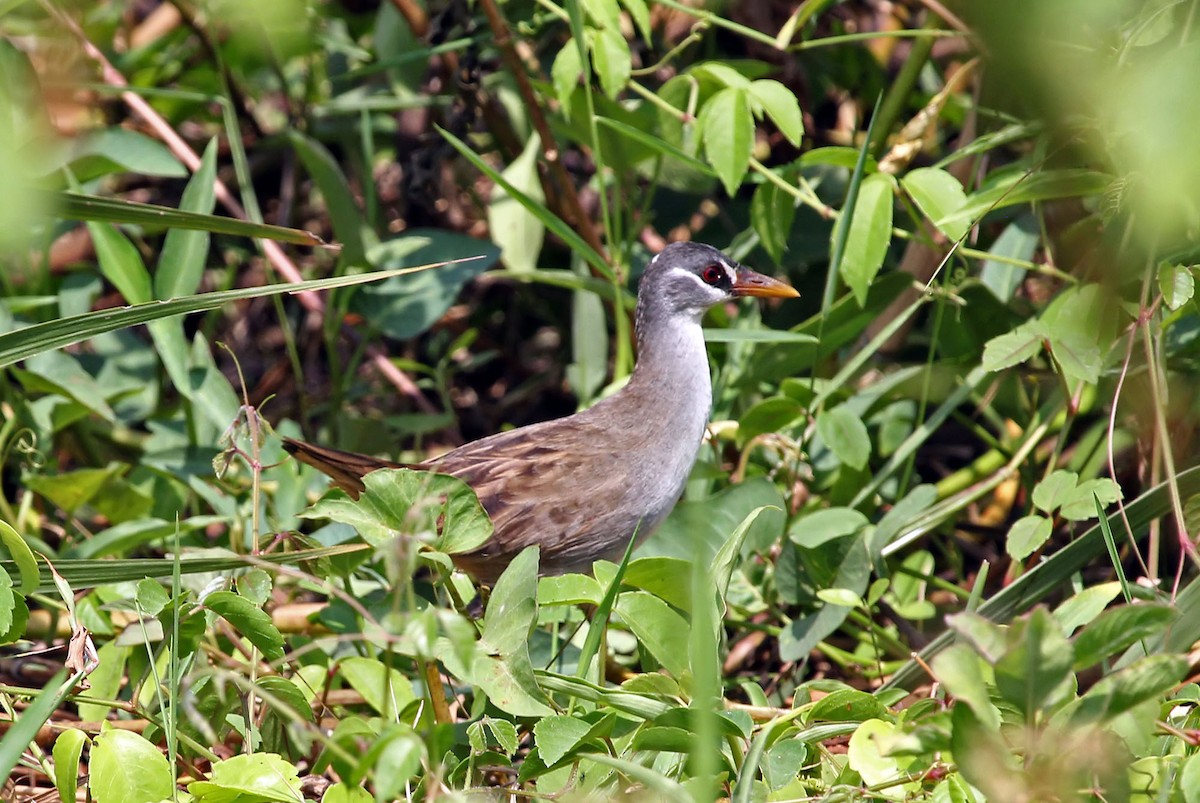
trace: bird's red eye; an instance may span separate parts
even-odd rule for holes
[[[708,284],[714,286],[720,283],[725,277],[725,273],[720,266],[714,264],[704,268],[701,274],[702,280]]]

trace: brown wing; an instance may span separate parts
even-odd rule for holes
[[[399,468],[410,467],[403,464],[356,453],[318,446],[290,438],[283,438],[283,448],[301,462],[309,465],[323,472],[333,479],[334,485],[345,491],[356,500],[365,488],[362,478],[366,474],[381,468]]]

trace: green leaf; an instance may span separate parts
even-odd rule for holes
[[[767,79],[760,79],[750,83],[748,90],[750,94],[761,106],[787,140],[795,147],[799,147],[803,134],[803,123],[801,111],[796,97],[788,88],[778,81]]]
[[[621,5],[625,7],[638,30],[644,40],[649,43],[651,39],[651,26],[649,10],[647,4],[642,0],[620,0]]]
[[[366,266],[368,262],[366,255],[367,242],[365,236],[369,230],[351,192],[346,179],[338,162],[322,144],[293,129],[288,129],[288,138],[304,166],[321,193],[335,233],[342,246],[340,261],[346,266]]]
[[[644,592],[632,592],[620,595],[616,607],[617,612],[645,649],[673,676],[680,677],[688,668],[689,638],[690,628],[688,623],[682,616],[660,599]]]
[[[903,778],[909,767],[920,759],[912,756],[898,756],[888,754],[885,746],[898,732],[897,726],[881,719],[871,719],[862,723],[851,736],[847,748],[847,765],[862,777],[863,783],[870,786],[894,784],[898,778]],[[916,790],[917,784],[910,782],[890,789],[899,793]]]
[[[1075,670],[1082,670],[1093,666],[1120,653],[1138,641],[1162,635],[1166,629],[1178,616],[1178,611],[1171,606],[1149,603],[1120,606],[1106,611],[1080,631],[1075,637]]]
[[[551,716],[540,719],[534,726],[534,736],[539,755],[546,766],[552,767],[578,746],[591,729],[589,722],[570,716]]]
[[[551,76],[556,96],[561,106],[563,115],[569,119],[571,115],[571,103],[575,90],[583,73],[578,48],[573,39],[568,39],[556,56],[551,69]]]
[[[940,221],[948,218],[966,203],[966,195],[960,182],[953,176],[942,169],[929,167],[912,170],[901,179],[901,184],[927,218],[931,221]],[[943,226],[938,226],[951,242],[959,241],[969,229],[970,225],[969,221],[952,219]]]
[[[1052,513],[1064,504],[1073,499],[1078,482],[1078,475],[1074,472],[1064,469],[1060,469],[1055,471],[1036,485],[1031,496],[1033,504],[1039,509],[1047,513]]]
[[[172,797],[174,787],[172,775],[167,759],[157,746],[135,732],[110,728],[95,736],[89,759],[89,790],[97,803],[156,803]]]
[[[230,591],[216,591],[206,596],[203,601],[204,606],[223,618],[238,632],[247,638],[263,655],[269,661],[281,660],[284,655],[282,635],[273,623],[270,616],[247,600]]]
[[[816,429],[822,439],[842,463],[858,470],[864,469],[869,461],[871,446],[869,434],[861,419],[846,404],[822,411],[816,418]]]
[[[869,523],[867,517],[859,511],[851,508],[841,507],[815,511],[797,518],[789,528],[789,538],[800,547],[815,548],[833,539],[856,534],[862,531]]]
[[[376,546],[401,536],[417,537],[447,555],[467,552],[483,544],[492,533],[491,522],[472,489],[462,480],[446,475],[407,469],[379,469],[364,476],[365,489],[356,502],[342,491],[331,491],[300,517],[313,519],[325,518],[351,525],[369,543]]]
[[[438,321],[454,303],[465,284],[493,265],[499,256],[499,249],[491,242],[452,232],[429,229],[413,229],[380,243],[369,250],[367,256],[379,268],[388,270],[401,269],[427,262],[446,262],[467,259],[436,270],[396,276],[355,291],[347,308],[363,316],[372,329],[397,339],[409,339],[424,333]]]
[[[374,803],[375,798],[364,788],[341,782],[328,787],[321,798],[321,803]]]
[[[776,264],[781,263],[795,217],[796,211],[795,199],[768,180],[761,184],[755,192],[751,204],[751,222],[763,246]]]
[[[33,552],[26,541],[17,531],[4,521],[0,521],[0,543],[7,551],[19,572],[20,580],[18,591],[23,595],[29,595],[38,590],[40,577],[37,562]]]
[[[745,90],[736,88],[727,88],[719,91],[701,108],[699,115],[699,122],[705,149],[706,159],[715,170],[729,196],[735,195],[748,168],[753,146],[754,124]]]
[[[112,126],[90,133],[86,133],[72,142],[70,164],[77,180],[83,182],[111,173],[122,172],[169,178],[185,178],[188,171],[163,143],[142,133],[122,127]]]
[[[1104,192],[1112,182],[1112,176],[1088,170],[1072,168],[1068,169],[1043,171],[1032,175],[1015,177],[1010,181],[970,196],[962,207],[934,223],[944,231],[948,226],[971,225],[989,211],[1019,204],[1063,198],[1098,195]]]
[[[537,615],[536,593],[539,553],[538,547],[526,547],[506,568],[497,582],[489,599],[482,630],[481,643],[493,655],[507,655],[519,652],[527,648],[529,634]]]
[[[1064,694],[1064,687],[1070,678],[1074,654],[1072,647],[1063,635],[1059,626],[1044,608],[1038,608],[1010,626],[1007,640],[1011,646],[995,665],[996,686],[1002,698],[1022,712],[1028,722],[1033,722],[1042,708],[1059,700]]]
[[[1065,331],[1051,328],[1050,349],[1065,377],[1093,384],[1098,381],[1102,367],[1103,357],[1099,346],[1093,338],[1081,332]]]
[[[170,600],[168,593],[162,584],[147,577],[137,583],[137,594],[136,598],[139,610],[151,616],[156,616],[166,607]]]
[[[991,701],[985,677],[986,663],[965,644],[955,644],[937,655],[932,662],[933,676],[945,686],[946,691],[959,701],[969,706],[983,725],[997,732],[1001,725],[1000,712]]]
[[[153,299],[150,276],[140,255],[132,243],[114,225],[88,222],[87,226],[92,238],[100,268],[104,276],[130,304],[141,304],[149,302]]]
[[[495,741],[508,756],[515,755],[519,748],[520,742],[520,736],[515,725],[507,720],[484,716],[481,721],[492,734]]]
[[[865,177],[862,181],[851,221],[841,266],[841,273],[844,280],[853,293],[860,306],[865,304],[868,291],[882,265],[890,242],[893,217],[893,198],[895,179],[888,174],[876,173]]]
[[[1006,303],[1012,299],[1026,276],[1027,270],[1000,258],[1006,257],[1015,260],[1032,261],[1040,240],[1040,230],[1033,215],[1022,215],[1006,227],[992,244],[987,252],[997,258],[986,260],[980,270],[980,280],[997,298]]]
[[[616,99],[624,88],[630,77],[632,66],[632,62],[628,44],[617,27],[606,27],[595,31],[590,40],[593,64],[598,75],[603,92],[611,99]]]
[[[1080,627],[1093,621],[1121,592],[1121,585],[1118,580],[1087,587],[1063,602],[1054,610],[1053,615],[1068,636]],[[1077,643],[1076,649],[1078,666],[1078,656],[1080,651]]]
[[[545,234],[545,224],[514,199],[499,185],[494,185],[487,213],[489,231],[494,242],[500,247],[501,257],[508,268],[517,273],[529,273],[536,269]],[[514,187],[525,193],[529,199],[539,204],[544,203],[545,198],[538,170],[538,157],[540,153],[541,141],[535,132],[530,138],[523,151],[501,174]]]
[[[1010,529],[1006,539],[1006,551],[1015,561],[1022,561],[1046,543],[1052,532],[1052,521],[1040,515],[1030,515],[1018,519]]]
[[[1189,666],[1188,658],[1178,655],[1152,655],[1141,658],[1129,666],[1101,679],[1079,699],[1070,719],[1073,724],[1107,721],[1133,708],[1143,702],[1161,697],[1176,685],[1185,675]]]
[[[1010,332],[993,338],[985,345],[981,363],[985,371],[995,372],[1003,370],[1025,362],[1040,353],[1048,334],[1041,322],[1036,320],[1030,320]]]
[[[743,414],[738,423],[737,438],[739,445],[745,445],[754,438],[765,433],[780,432],[805,414],[805,408],[801,404],[787,397],[776,396],[765,399],[757,403]]]
[[[67,513],[73,513],[90,502],[111,479],[123,471],[123,467],[118,464],[112,464],[102,469],[81,469],[53,475],[42,475],[28,477],[25,482],[26,487],[44,497]]]
[[[855,608],[860,607],[863,603],[862,598],[856,593],[847,589],[839,588],[829,588],[817,590],[817,597],[824,602],[828,604],[848,608]]]
[[[1108,478],[1095,478],[1081,483],[1074,489],[1069,498],[1062,506],[1061,515],[1070,521],[1082,521],[1096,518],[1096,499],[1103,508],[1118,501],[1123,497],[1119,484]]]
[[[200,284],[209,248],[209,232],[202,230],[172,228],[165,237],[154,277],[154,298],[166,299],[195,293]],[[214,181],[216,176],[216,162],[219,142],[214,138],[209,142],[199,167],[186,186],[180,202],[180,211],[208,215],[212,213],[215,203]]]
[[[395,720],[416,699],[411,681],[396,669],[386,665],[380,660],[363,657],[349,657],[340,661],[337,666],[340,674],[363,698],[375,711],[387,720]]]
[[[74,728],[68,728],[58,734],[54,742],[53,753],[55,780],[55,787],[61,801],[73,801],[77,799],[78,781],[80,774],[80,761],[84,747],[90,740],[84,731]]]
[[[1179,309],[1193,298],[1195,290],[1195,282],[1190,267],[1165,263],[1158,268],[1158,284],[1163,297],[1163,303],[1172,311]]]
[[[241,803],[249,800],[276,803],[292,803],[301,798],[298,771],[294,765],[278,755],[266,753],[239,754],[230,758],[214,762],[207,780],[195,781],[188,785],[188,791],[193,797],[195,803]]]

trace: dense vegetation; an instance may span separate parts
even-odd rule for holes
[[[339,0],[66,3],[0,0],[0,459],[2,790],[4,800],[231,801],[458,799],[477,789],[494,796],[658,800],[1200,801],[1194,644],[1200,639],[1198,418],[1200,174],[1197,0],[1023,0],[1011,3],[643,0]],[[537,552],[522,553],[491,591],[481,618],[467,608],[476,591],[447,558],[487,537],[472,494],[406,471],[375,475],[357,504],[284,455],[277,434],[413,461],[498,430],[567,414],[614,390],[636,359],[630,314],[639,271],[654,252],[677,238],[703,241],[802,290],[800,301],[715,308],[706,323],[715,389],[713,425],[683,500],[658,533],[624,563],[537,581]]]

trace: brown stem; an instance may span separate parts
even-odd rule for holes
[[[557,189],[546,185],[546,198],[559,198],[557,213],[576,229],[597,253],[606,258],[606,251],[601,243],[594,227],[584,212],[574,185],[561,162],[561,155],[552,132],[547,122],[522,61],[517,53],[507,24],[494,0],[480,0],[480,4],[487,18],[497,46],[507,67],[513,76],[520,95],[533,125],[541,140],[544,158]],[[547,177],[542,175],[543,186],[547,184]]]

